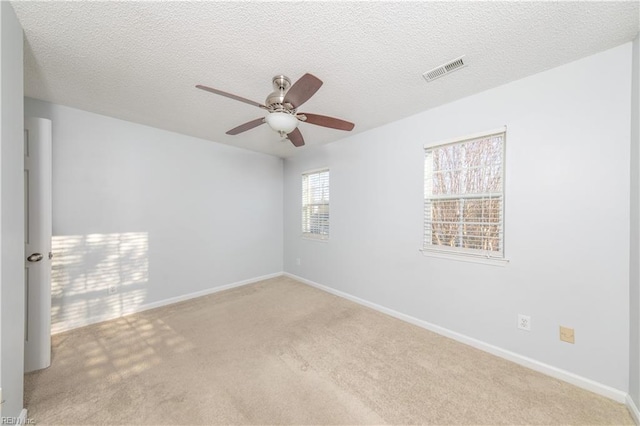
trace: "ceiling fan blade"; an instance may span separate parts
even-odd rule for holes
[[[320,126],[332,128],[346,131],[350,131],[355,127],[354,123],[332,117],[315,114],[307,113],[299,113],[302,115],[306,116],[306,120],[304,122]]]
[[[225,92],[209,87],[201,85],[194,86],[199,89],[203,90],[219,95],[226,97],[246,103],[255,106],[262,108],[267,108],[263,105],[258,103],[242,97]]]
[[[308,73],[301,77],[298,81],[295,82],[287,92],[284,98],[284,103],[290,103],[295,108],[297,108],[312,97],[323,84],[321,80]]]
[[[238,134],[254,128],[264,123],[265,121],[264,117],[263,117],[256,119],[243,124],[230,130],[226,132],[226,134],[231,135],[236,135]]]
[[[304,145],[305,143],[301,133],[299,129],[297,128],[287,135],[287,138],[291,141],[294,146],[299,147]]]

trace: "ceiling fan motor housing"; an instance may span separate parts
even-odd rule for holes
[[[270,111],[274,111],[287,112],[293,114],[295,110],[292,105],[283,103],[287,91],[291,85],[291,82],[289,78],[283,75],[276,75],[272,80],[274,88],[273,92],[269,94],[265,101],[265,104]]]

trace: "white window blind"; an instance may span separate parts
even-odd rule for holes
[[[328,239],[329,235],[329,170],[325,169],[319,171],[309,172],[302,175],[302,228],[303,236],[307,237],[323,239]]]
[[[504,258],[504,155],[505,131],[503,130],[438,146],[425,148],[424,205],[424,250],[450,251],[486,257]]]

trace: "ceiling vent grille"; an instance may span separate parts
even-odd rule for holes
[[[428,83],[436,79],[454,71],[462,68],[466,66],[463,59],[464,55],[449,62],[435,68],[424,73],[423,72],[423,76]]]

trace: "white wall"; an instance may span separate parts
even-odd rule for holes
[[[3,400],[2,417],[18,417],[23,407],[24,317],[24,204],[23,177],[24,173],[23,132],[23,36],[21,28],[11,5],[4,1],[0,3],[0,206],[0,382]]]
[[[50,118],[53,124],[53,221],[54,245],[52,311],[54,331],[124,314],[165,300],[282,271],[282,159],[28,98],[25,105],[26,115]],[[108,286],[116,286],[118,293],[108,295]]]
[[[630,266],[630,287],[629,291],[630,313],[630,352],[629,393],[636,406],[640,408],[640,36],[637,36],[633,42],[632,69],[632,82],[631,93],[632,97],[631,112],[631,186],[630,199],[631,203]]]
[[[285,271],[396,311],[626,392],[628,388],[629,342],[629,239],[631,42],[595,55],[315,149],[308,149],[305,155],[285,160]],[[502,267],[426,257],[421,254],[423,213],[423,145],[496,128],[507,124],[506,181],[506,254],[511,263]],[[331,171],[331,236],[327,243],[301,239],[301,190],[300,175],[303,171],[328,166]],[[532,316],[532,332],[524,332],[515,327],[518,312]],[[575,328],[576,344],[559,341],[559,325]],[[472,58],[470,67],[458,72],[473,72]]]

